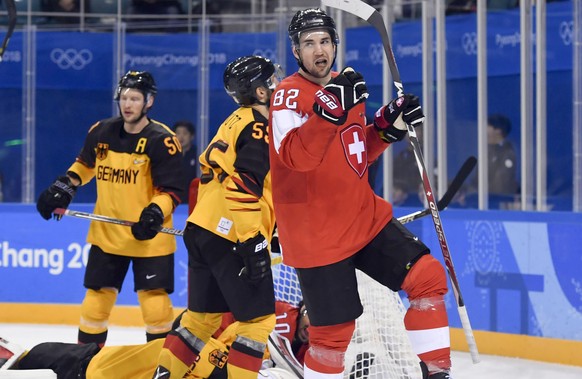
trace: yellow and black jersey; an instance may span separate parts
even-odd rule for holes
[[[159,205],[165,216],[164,227],[172,227],[172,213],[179,201],[182,189],[182,176],[181,147],[175,135],[166,125],[153,120],[138,134],[129,134],[123,129],[123,118],[117,117],[96,122],[90,129],[83,147],[74,164],[68,170],[78,175],[84,185],[95,176],[97,188],[96,214],[132,221],[137,221],[144,207],[153,202]],[[168,255],[176,250],[175,236],[161,233],[151,240],[139,241],[134,238],[129,227],[100,222],[91,222],[87,241],[110,253],[127,256],[146,257]]]
[[[196,206],[187,220],[233,242],[246,240],[255,236],[259,231],[270,241],[275,222],[271,189],[271,181],[268,151],[267,119],[258,112],[249,107],[240,107],[225,120],[206,149],[200,156],[199,160],[202,172]]]

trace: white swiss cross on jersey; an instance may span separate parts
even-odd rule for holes
[[[364,175],[367,167],[367,155],[364,132],[360,125],[355,124],[342,131],[340,136],[344,150],[345,155],[349,164],[356,173],[361,177]]]

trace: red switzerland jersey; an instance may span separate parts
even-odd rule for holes
[[[297,320],[299,313],[299,308],[290,304],[286,302],[280,301],[276,301],[275,304],[276,323],[274,331],[288,339],[290,343],[293,342],[297,326]]]
[[[317,267],[337,262],[352,255],[370,242],[392,217],[392,205],[376,195],[368,182],[368,164],[377,159],[388,145],[380,139],[373,126],[365,126],[365,104],[359,104],[350,110],[346,122],[339,127],[314,114],[313,107],[316,91],[322,87],[295,73],[282,81],[272,96],[269,121],[270,152],[273,198],[280,242],[285,264],[298,268]]]

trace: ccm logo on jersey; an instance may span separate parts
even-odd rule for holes
[[[267,244],[268,244],[266,239],[262,241],[264,242],[258,243],[255,247],[255,252],[259,252],[267,248]]]
[[[333,115],[333,116],[338,117],[342,116],[344,112],[340,105],[339,106],[339,101],[334,95],[329,92],[320,89],[316,93],[316,100],[319,105],[326,111]]]

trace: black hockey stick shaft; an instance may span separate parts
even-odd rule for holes
[[[462,295],[443,227],[430,181],[425,165],[419,140],[413,126],[407,125],[408,133],[422,181],[426,199],[429,206],[445,264],[451,283],[461,321],[473,362],[476,363],[480,361],[479,355]],[[405,94],[398,70],[385,23],[380,13],[371,6],[360,0],[322,0],[322,4],[334,8],[339,9],[356,16],[368,22],[374,27],[381,37],[391,75],[399,97]]]
[[[114,224],[131,227],[135,222],[119,219],[107,216],[84,212],[61,208],[58,208],[53,212],[58,215],[63,215],[86,219]],[[183,236],[183,230],[176,229],[170,228],[162,227],[156,231],[167,234],[179,236]]]
[[[448,207],[454,196],[457,194],[461,187],[476,165],[477,161],[476,157],[470,156],[464,163],[447,189],[445,193],[437,203],[437,209],[441,211]],[[403,224],[431,214],[431,208],[426,208],[426,209],[409,214],[398,218],[398,221]]]
[[[17,12],[15,2],[15,0],[5,0],[8,17],[8,21],[7,30],[4,39],[0,48],[0,61],[2,61],[4,53],[7,47],[16,25],[17,19]]]

